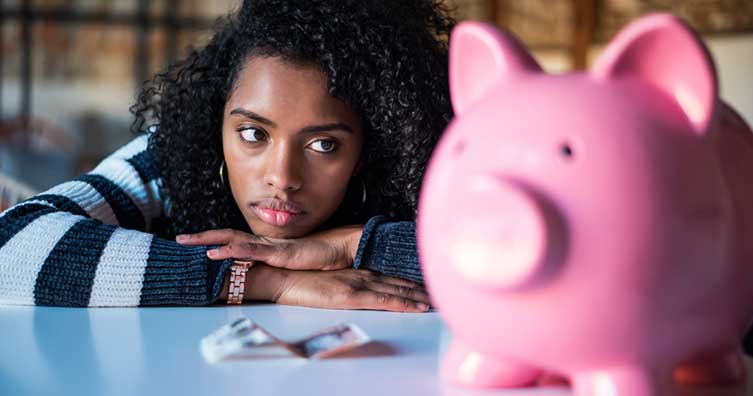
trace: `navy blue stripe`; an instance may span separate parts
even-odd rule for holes
[[[192,305],[205,305],[216,301],[221,291],[225,276],[233,260],[213,261],[208,259],[205,252],[207,247],[203,246],[188,247],[180,245],[170,240],[154,238],[151,245],[143,280],[140,301],[140,305],[164,305],[169,304]]]
[[[35,305],[76,306],[87,306],[90,298],[97,266],[107,243],[116,227],[111,225],[103,224],[93,220],[81,220],[68,230],[56,245],[46,259],[37,277],[34,292]]]
[[[30,198],[34,200],[39,200],[47,202],[51,204],[59,210],[86,217],[90,217],[87,212],[80,207],[77,203],[69,198],[62,195],[52,194],[42,194]]]
[[[145,150],[137,154],[127,160],[139,174],[143,182],[147,184],[159,177],[154,161],[154,156],[149,150]]]
[[[41,216],[51,213],[58,212],[58,210],[49,206],[42,204],[23,204],[9,210],[4,216],[0,218],[0,249],[14,236],[29,224]]]
[[[144,275],[140,301],[140,305],[156,305],[173,304],[196,305],[206,304],[207,299],[206,290],[206,267],[208,259],[204,247],[188,247],[179,245],[173,241],[157,238],[153,238],[150,248]]]
[[[103,176],[87,174],[75,179],[88,183],[102,195],[111,207],[121,227],[137,230],[145,231],[145,221],[142,213],[122,188]]]

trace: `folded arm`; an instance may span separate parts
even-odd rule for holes
[[[204,305],[215,301],[219,296],[229,260],[215,261],[206,258],[206,247],[187,247],[151,234],[152,225],[162,214],[164,203],[157,186],[157,175],[146,147],[147,137],[142,135],[107,158],[91,172],[11,207],[0,215],[0,303],[70,306],[125,306],[175,304],[186,305]]]

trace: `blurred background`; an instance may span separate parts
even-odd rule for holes
[[[239,0],[0,0],[0,210],[22,199],[89,170],[104,157],[133,138],[129,128],[132,118],[129,110],[142,83],[174,61],[185,56],[189,48],[202,46],[209,38],[216,18],[237,8]],[[512,31],[523,40],[546,70],[557,73],[587,68],[610,38],[630,20],[650,11],[669,11],[684,18],[702,34],[717,62],[722,97],[736,107],[753,125],[753,0],[448,0],[458,19],[476,19],[494,23]]]

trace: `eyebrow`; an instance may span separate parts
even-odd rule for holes
[[[273,129],[277,127],[276,123],[262,116],[248,110],[240,108],[236,108],[229,113],[232,115],[236,115],[236,114],[244,116],[248,118],[259,122],[273,127]]]
[[[341,130],[352,134],[353,130],[350,126],[344,123],[339,122],[337,123],[332,123],[320,125],[316,125],[308,126],[300,130],[300,133],[306,133],[306,134],[337,130]],[[270,120],[260,115],[246,109],[240,108],[236,108],[229,113],[232,115],[241,115],[245,117],[270,126],[277,129],[277,124]]]
[[[319,125],[305,127],[305,128],[301,129],[300,133],[315,133],[336,130],[342,130],[349,133],[353,134],[353,129],[346,124],[342,123],[333,123],[329,124]]]

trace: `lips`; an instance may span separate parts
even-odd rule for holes
[[[274,198],[269,198],[251,203],[251,208],[260,220],[273,226],[280,227],[289,225],[300,219],[305,212],[299,205],[289,201],[285,201]]]

